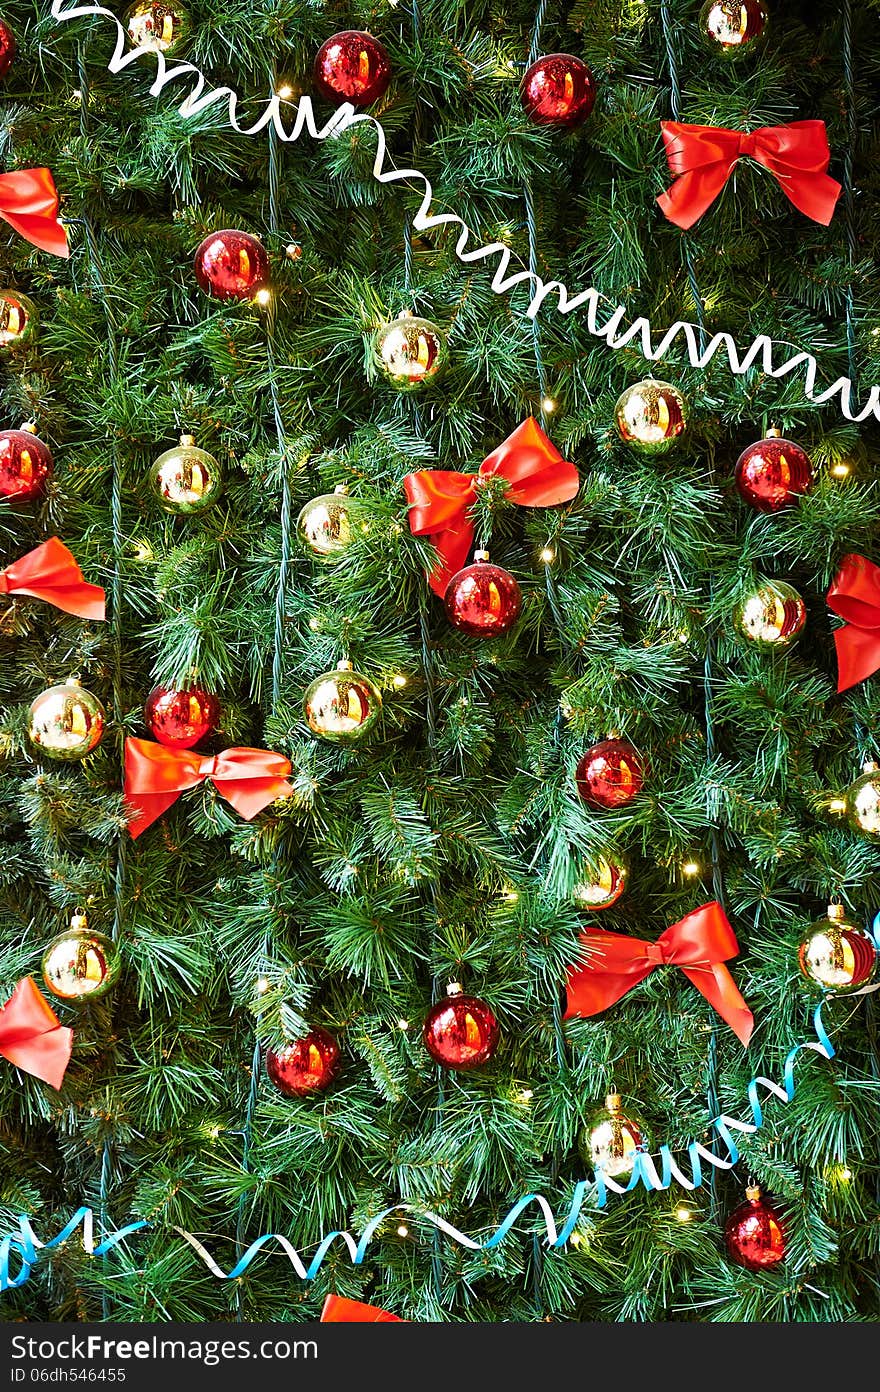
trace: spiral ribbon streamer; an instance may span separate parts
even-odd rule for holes
[[[871,386],[864,406],[853,405],[853,381],[841,376],[829,386],[817,390],[818,363],[814,355],[803,350],[776,362],[774,349],[785,346],[760,333],[743,353],[728,333],[716,333],[702,346],[699,326],[678,320],[654,344],[655,331],[647,318],[638,316],[627,328],[621,328],[628,315],[626,307],[614,305],[594,287],[572,294],[561,280],[545,281],[531,268],[508,273],[514,253],[503,241],[468,247],[476,239],[470,227],[456,213],[432,214],[433,188],[427,176],[417,168],[386,168],[387,139],[380,121],[347,102],[335,109],[325,126],[318,128],[310,96],[299,97],[292,126],[286,128],[281,109],[293,104],[273,93],[260,116],[250,125],[241,125],[238,114],[239,95],[228,86],[209,88],[205,75],[191,63],[179,62],[169,67],[163,54],[147,47],[128,48],[128,34],[114,13],[100,4],[66,4],[66,0],[52,0],[51,17],[61,22],[101,15],[117,26],[117,43],[107,66],[116,75],[146,54],[157,63],[157,74],[149,93],[157,97],[169,83],[192,77],[192,89],[177,108],[183,119],[196,118],[216,103],[226,101],[228,125],[238,134],[255,135],[271,125],[280,141],[292,144],[305,133],[321,142],[363,122],[375,128],[377,142],[372,174],[378,183],[418,182],[425,191],[411,224],[419,232],[448,225],[460,228],[454,254],[466,265],[497,256],[497,265],[490,285],[494,293],[503,294],[525,282],[532,293],[526,313],[533,320],[546,300],[555,295],[559,314],[566,315],[585,306],[587,331],[614,351],[633,344],[650,363],[664,358],[679,338],[683,340],[691,366],[702,371],[716,355],[726,353],[729,371],[742,376],[755,367],[765,376],[781,379],[802,368],[805,399],[820,404],[839,396],[842,416],[857,423],[871,416],[880,420],[880,385]]]

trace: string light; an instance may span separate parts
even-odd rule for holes
[[[683,644],[688,643],[690,634],[686,631],[681,631],[678,635],[678,641]]]
[[[397,1235],[403,1238],[409,1236],[409,1231],[408,1227],[404,1224],[400,1224],[397,1228]]]
[[[285,83],[276,89],[278,97],[285,100],[289,99],[294,95],[292,85]]]
[[[691,1209],[684,1205],[681,1205],[675,1209],[675,1216],[678,1222],[690,1222],[694,1214]]]
[[[849,1182],[852,1178],[852,1171],[846,1166],[839,1167],[838,1178],[844,1182]]]
[[[308,621],[308,626],[311,631],[315,632],[319,630],[321,626],[321,621],[319,617],[314,614]]]
[[[265,976],[260,975],[256,982],[256,989],[259,994],[264,994],[270,989],[270,980]]]
[[[255,301],[260,307],[267,307],[271,301],[272,297],[271,291],[267,288],[263,287],[256,292]]]
[[[540,551],[539,556],[540,560],[546,564],[548,564],[555,560],[556,554],[555,548],[551,546],[546,546]]]
[[[523,1089],[519,1094],[519,1101],[528,1106],[534,1095],[532,1089]]]
[[[403,673],[396,673],[392,679],[392,684],[396,689],[401,689],[407,685],[408,678]]]
[[[503,896],[504,900],[509,903],[516,903],[519,899],[519,893],[514,889],[508,889]]]
[[[213,1125],[207,1129],[207,1134],[211,1139],[216,1140],[219,1136],[221,1129],[219,1125]]]
[[[408,1030],[409,1026],[409,1021],[403,1018],[399,1018],[397,1021],[397,1028],[402,1031]]]
[[[545,413],[549,414],[556,410],[557,402],[552,398],[546,395],[542,400],[541,405],[542,409]]]
[[[838,478],[843,478],[848,476],[850,472],[850,465],[842,461],[833,465],[830,470],[831,476]]]
[[[688,860],[682,864],[682,870],[683,874],[689,877],[694,877],[700,873],[701,867],[697,861],[693,860]]]

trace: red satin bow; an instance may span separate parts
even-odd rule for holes
[[[330,1294],[325,1299],[319,1322],[404,1322],[399,1317],[388,1312],[379,1307]]]
[[[403,482],[410,508],[409,523],[413,535],[430,537],[438,553],[438,561],[429,575],[430,586],[440,597],[444,594],[451,576],[467,563],[474,540],[474,527],[468,515],[477,487],[494,475],[506,480],[510,486],[506,494],[507,500],[522,506],[550,507],[571,500],[578,492],[579,478],[575,465],[565,461],[535,419],[530,416],[493,452],[483,461],[476,475],[442,470],[424,470],[407,475]]]
[[[85,582],[82,573],[71,552],[56,536],[32,550],[0,572],[0,594],[27,595],[43,600],[63,611],[86,619],[105,620],[105,592],[101,587]]]
[[[842,692],[872,675],[880,666],[880,568],[862,555],[851,553],[843,557],[838,571],[827,592],[827,602],[833,613],[846,621],[845,625],[834,632],[838,661],[838,692]]]
[[[809,218],[825,225],[829,224],[842,187],[826,173],[831,158],[824,121],[804,120],[783,126],[763,127],[749,133],[670,121],[660,122],[670,172],[679,177],[657,200],[668,219],[683,229],[691,227],[719,195],[740,156],[750,156],[772,173],[791,202]]]
[[[19,981],[8,1001],[0,1010],[0,1054],[15,1066],[59,1089],[72,1051],[73,1030],[61,1026],[53,1010],[30,976]]]
[[[129,828],[132,837],[138,837],[175,802],[182,792],[210,779],[219,793],[246,820],[251,820],[276,798],[292,793],[294,788],[285,780],[291,769],[290,761],[276,753],[255,748],[232,747],[216,756],[204,756],[195,751],[173,749],[151,741],[128,737],[125,743],[125,768],[124,793],[127,804],[136,815]]]
[[[580,940],[591,952],[590,960],[569,970],[567,985],[567,1007],[565,1018],[597,1015],[616,1002],[660,965],[678,966],[700,991],[736,1034],[744,1045],[748,1044],[754,1021],[724,962],[738,954],[739,948],[732,928],[719,902],[711,901],[666,929],[656,942],[651,943],[608,931],[599,930],[581,935]]]
[[[66,231],[57,218],[59,199],[51,172],[48,168],[34,168],[0,174],[0,217],[22,236],[37,247],[66,259],[69,253]]]

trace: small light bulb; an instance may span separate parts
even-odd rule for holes
[[[582,1236],[578,1231],[574,1231],[571,1235],[570,1240],[572,1247],[578,1248],[583,1245],[584,1240]]]
[[[255,298],[255,302],[261,307],[267,307],[271,301],[272,297],[272,293],[266,286],[257,291]]]
[[[556,554],[555,547],[547,546],[540,551],[539,556],[540,560],[546,564],[548,564],[555,560]]]
[[[831,476],[838,478],[843,478],[848,476],[850,472],[850,466],[846,463],[842,461],[833,465],[830,470]]]
[[[682,868],[682,872],[687,876],[692,877],[699,874],[701,868],[699,863],[693,860],[690,860],[683,863]]]
[[[408,1227],[404,1224],[400,1224],[397,1228],[397,1233],[401,1238],[409,1236],[409,1231]]]
[[[880,336],[880,327],[875,327],[872,331],[872,336]]]
[[[407,685],[408,677],[404,674],[398,673],[393,676],[392,682],[393,686],[398,689],[401,689]]]
[[[680,1205],[675,1211],[675,1217],[680,1222],[690,1222],[693,1216],[692,1211],[686,1205]]]
[[[145,541],[140,541],[135,544],[135,557],[138,561],[145,562],[153,558],[153,552],[149,543]]]
[[[397,1021],[397,1028],[402,1031],[408,1030],[409,1026],[409,1021],[403,1018],[399,1018]]]
[[[259,994],[264,994],[270,989],[270,980],[265,976],[261,976],[257,978],[256,985],[256,989]]]
[[[208,1134],[211,1138],[216,1140],[219,1136],[220,1132],[220,1128],[217,1124],[208,1128]]]
[[[519,1094],[519,1100],[525,1104],[529,1104],[533,1097],[533,1091],[530,1089],[523,1089]]]
[[[849,1182],[852,1178],[852,1171],[846,1166],[842,1166],[839,1171],[839,1177],[842,1182]]]
[[[72,99],[76,102],[81,102],[83,95],[82,90],[78,88],[72,90]]]
[[[277,88],[277,95],[282,99],[287,100],[293,96],[293,89],[287,82]]]
[[[548,414],[553,412],[556,408],[557,404],[553,397],[545,396],[542,400],[541,406],[543,411]]]
[[[315,632],[319,630],[321,626],[321,621],[319,617],[314,614],[308,621],[308,626],[311,631]]]
[[[519,899],[519,895],[517,891],[513,889],[508,889],[503,896],[505,902],[512,903],[517,903]]]
[[[843,813],[846,809],[846,801],[842,798],[834,798],[829,803],[829,810],[836,813]]]
[[[687,643],[689,640],[689,633],[685,631],[681,631],[678,635],[678,641],[683,644]]]

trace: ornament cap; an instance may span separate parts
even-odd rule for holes
[[[70,686],[81,687],[82,683],[79,675],[69,675],[65,680],[64,684]]]
[[[622,1112],[623,1108],[623,1101],[622,1096],[619,1092],[613,1091],[607,1094],[605,1100],[605,1105],[607,1110],[614,1114]]]
[[[344,659],[337,662],[336,667],[336,671],[353,671],[353,664],[349,659]]]
[[[339,495],[348,495],[348,485],[344,483],[340,483],[335,486],[334,490],[334,494]]]
[[[868,760],[862,763],[862,772],[865,774],[877,772],[880,767],[874,760]]]
[[[835,922],[840,922],[844,920],[845,914],[844,906],[840,902],[829,903],[827,910],[827,915],[829,919]]]
[[[412,308],[404,308],[399,311],[396,317],[400,320],[403,320],[415,317],[414,312]]]
[[[447,987],[447,997],[453,997],[463,995],[463,988],[459,982],[450,982]]]
[[[481,563],[489,560],[489,554],[488,550],[483,549],[479,549],[474,552],[473,561],[476,563]]]
[[[746,1199],[753,1202],[760,1199],[762,1195],[761,1188],[756,1184],[746,1186]]]
[[[88,928],[88,919],[85,911],[82,907],[78,907],[73,913],[70,920],[70,930],[73,932],[85,932]]]
[[[180,446],[190,448],[195,446],[195,437],[191,434],[185,433],[180,435],[179,440]]]
[[[781,430],[774,426],[772,426],[767,429],[765,438],[781,438]]]
[[[35,420],[27,420],[20,425],[19,429],[24,432],[32,434],[36,433],[37,426]]]

